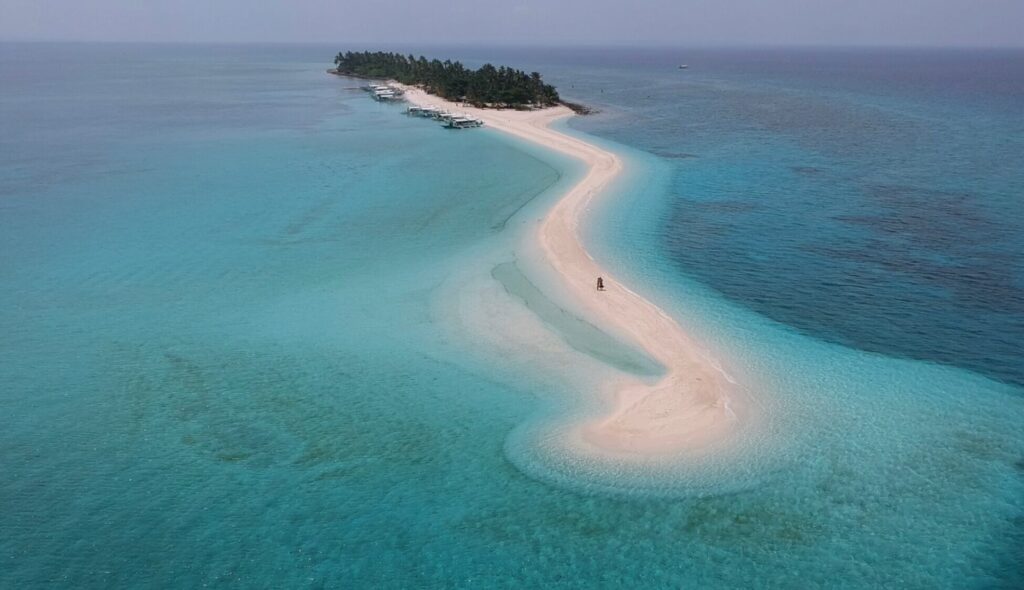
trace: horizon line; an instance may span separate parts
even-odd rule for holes
[[[847,43],[758,43],[724,42],[690,43],[618,41],[590,42],[466,41],[396,41],[379,42],[361,41],[347,42],[351,47],[361,49],[371,45],[399,48],[414,46],[420,47],[457,48],[465,47],[492,48],[632,49],[858,49],[980,50],[1024,50],[1024,45],[929,44]],[[51,44],[139,45],[234,46],[307,46],[346,45],[345,41],[242,41],[238,40],[218,41],[194,40],[105,40],[83,39],[19,38],[0,38],[0,43]]]

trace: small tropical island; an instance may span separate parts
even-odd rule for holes
[[[390,52],[338,52],[334,59],[336,67],[331,73],[345,76],[376,79],[390,79],[406,85],[418,86],[430,94],[455,102],[467,103],[479,108],[528,109],[565,105],[581,115],[592,111],[587,107],[562,100],[555,87],[544,82],[539,72],[530,73],[504,66],[497,67],[488,63],[475,70],[468,68],[458,61],[431,59]]]

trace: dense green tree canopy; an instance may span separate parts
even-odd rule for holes
[[[346,52],[337,54],[334,61],[338,73],[372,78],[393,79],[405,84],[421,85],[429,92],[450,100],[470,102],[478,106],[504,106],[519,107],[529,105],[551,106],[560,102],[559,95],[554,87],[543,82],[538,72],[529,73],[506,67],[496,67],[488,63],[477,70],[468,69],[459,62],[431,60],[387,52]]]

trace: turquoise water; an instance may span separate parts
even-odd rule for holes
[[[779,228],[774,220],[808,208],[797,199],[754,221],[753,245],[734,253],[736,202],[717,189],[760,180],[762,202],[802,173],[778,174],[794,153],[725,135],[713,125],[702,138],[663,130],[674,90],[630,114],[633,94],[616,99],[602,91],[608,79],[645,80],[654,66],[581,65],[579,56],[545,55],[554,82],[604,107],[601,117],[569,123],[627,157],[629,172],[593,215],[585,239],[614,273],[663,306],[718,357],[741,386],[761,403],[768,435],[758,449],[703,471],[635,472],[559,454],[538,438],[573,414],[593,412],[588,387],[620,371],[654,377],[661,368],[575,310],[542,270],[530,265],[529,230],[581,170],[574,163],[491,132],[453,133],[371,101],[350,82],[322,74],[335,48],[3,45],[0,49],[0,121],[1,367],[0,585],[7,587],[778,587],[1019,587],[1024,573],[1024,396],[1001,366],[1016,369],[1014,346],[992,346],[990,367],[955,354],[972,341],[1019,341],[1016,323],[986,317],[970,340],[937,337],[958,331],[910,294],[897,308],[946,358],[901,339],[886,351],[862,343],[863,336],[792,319],[849,307],[863,333],[890,328],[864,310],[895,305],[883,289],[858,308],[822,289],[779,291],[792,275],[793,235],[825,240],[833,225],[799,223]],[[1005,252],[1007,282],[1017,284],[1019,213],[1010,199],[980,200],[1010,229],[986,242]],[[960,103],[1012,122],[1016,103],[993,90],[954,103],[924,85],[909,85],[950,109]],[[768,73],[757,81],[760,92],[854,91]],[[1012,188],[964,181],[976,194],[1012,197],[1018,171],[997,160],[989,165]],[[997,317],[1015,298],[983,281],[974,290]],[[725,58],[716,74],[726,96],[749,72]],[[991,142],[1013,152],[1021,130],[1010,123]],[[730,114],[713,119],[718,127],[745,126]],[[761,283],[770,306],[747,300]],[[524,52],[505,61],[539,62]],[[800,303],[780,317],[775,305]]]

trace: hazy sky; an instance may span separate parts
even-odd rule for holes
[[[0,0],[0,39],[143,41],[314,42],[383,44],[389,42],[456,44],[477,43],[599,44],[606,43],[698,45],[777,44],[1024,46],[1024,0],[493,0],[289,0]]]

